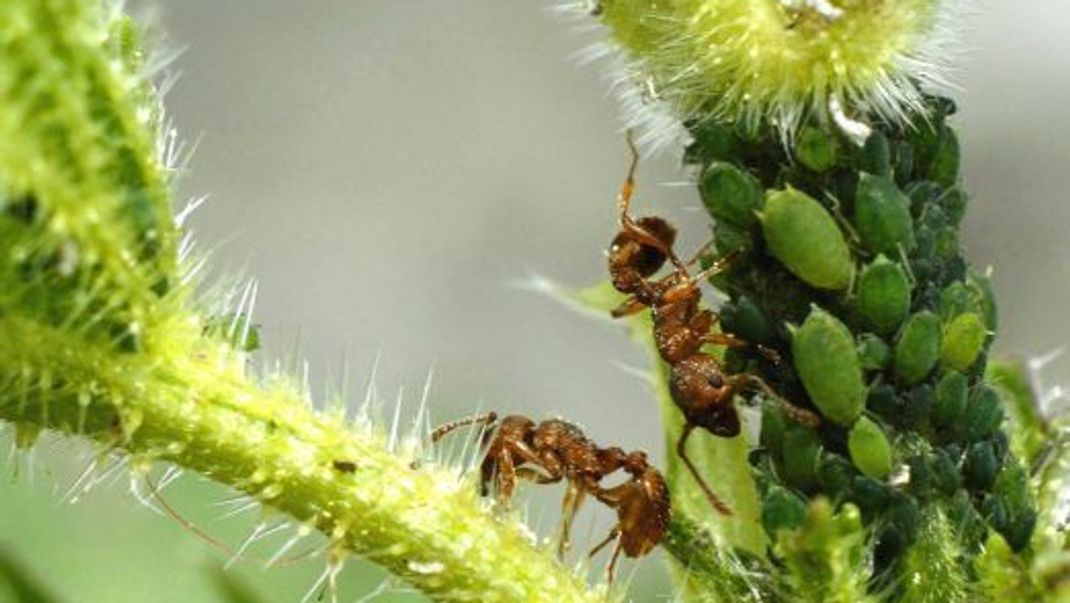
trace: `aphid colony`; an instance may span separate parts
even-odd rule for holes
[[[687,422],[675,449],[716,510],[728,516],[732,510],[716,495],[686,454],[686,441],[697,427],[719,437],[736,437],[741,431],[740,417],[733,403],[735,396],[756,391],[776,401],[788,418],[812,428],[820,424],[818,415],[784,401],[758,377],[744,373],[728,375],[715,357],[702,350],[708,344],[737,348],[752,348],[770,362],[779,363],[779,354],[763,345],[752,345],[727,333],[714,332],[719,316],[701,307],[700,283],[728,266],[731,255],[714,262],[711,267],[692,276],[687,268],[700,260],[708,245],[686,263],[673,251],[676,229],[661,217],[650,216],[636,219],[629,214],[638,155],[629,134],[628,141],[633,160],[617,200],[620,231],[613,240],[608,251],[608,268],[614,288],[630,297],[611,313],[617,318],[651,309],[656,346],[662,359],[671,366],[670,391]],[[558,555],[562,557],[570,545],[571,524],[588,494],[617,511],[618,521],[608,536],[591,551],[592,556],[613,540],[617,541],[606,570],[610,582],[620,552],[632,558],[646,554],[660,542],[668,527],[671,509],[668,489],[662,474],[649,464],[643,451],[626,453],[618,447],[600,448],[590,441],[577,426],[556,418],[537,423],[526,417],[513,415],[499,419],[495,412],[447,423],[432,432],[432,442],[463,426],[477,424],[484,428],[480,444],[485,453],[480,468],[481,494],[490,495],[492,483],[500,506],[508,506],[519,478],[542,484],[567,481],[558,536]],[[622,469],[631,477],[616,487],[603,488],[601,480]],[[668,260],[674,266],[671,274],[652,280]]]
[[[693,140],[683,162],[696,170],[703,204],[714,219],[714,247],[720,256],[735,256],[732,266],[713,281],[730,298],[719,310],[724,328],[738,337],[773,348],[785,358],[781,365],[758,364],[759,373],[780,395],[819,412],[824,422],[815,430],[790,421],[774,406],[763,409],[760,447],[751,457],[763,504],[763,520],[770,535],[799,527],[813,498],[824,495],[836,505],[855,504],[873,537],[876,574],[886,575],[916,539],[926,514],[936,507],[946,512],[966,550],[976,553],[994,530],[1016,551],[1028,546],[1037,512],[1026,485],[1031,456],[1016,456],[1002,428],[1005,402],[986,376],[987,355],[997,327],[997,313],[988,277],[971,269],[961,252],[959,227],[968,199],[959,182],[959,144],[947,117],[955,111],[951,101],[931,96],[907,128],[877,121],[862,146],[814,120],[786,141],[771,125],[748,127],[712,123],[688,124]],[[756,357],[745,350],[729,348],[723,362],[729,373],[752,366]]]

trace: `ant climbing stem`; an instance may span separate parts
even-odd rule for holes
[[[619,447],[601,448],[585,436],[579,427],[560,419],[549,419],[537,423],[522,415],[509,415],[498,421],[495,412],[448,423],[434,430],[432,437],[436,440],[464,425],[481,424],[494,428],[480,444],[486,450],[480,466],[480,489],[484,496],[489,494],[492,481],[500,508],[507,508],[519,479],[546,485],[565,480],[566,489],[562,503],[562,515],[558,530],[558,558],[562,560],[570,545],[570,534],[574,518],[589,494],[618,511],[620,532],[625,554],[634,557],[644,554],[659,543],[668,523],[669,505],[668,492],[660,473],[646,462],[646,454],[641,452],[626,453]],[[622,468],[634,477],[616,488],[604,489],[598,484],[606,477]]]

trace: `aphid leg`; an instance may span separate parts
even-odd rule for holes
[[[732,380],[742,386],[745,382],[754,385],[765,395],[775,400],[789,419],[806,427],[817,427],[821,422],[820,417],[812,411],[802,408],[791,403],[781,396],[759,377],[747,374],[736,375]]]
[[[578,483],[570,481],[565,493],[562,505],[562,516],[561,523],[559,527],[557,555],[559,560],[563,559],[565,554],[571,547],[570,537],[571,527],[575,517],[586,496],[586,492]]]
[[[493,412],[476,415],[444,424],[434,429],[431,433],[430,438],[433,443],[438,442],[438,440],[461,427],[474,424],[481,424],[483,429],[488,429],[492,427],[497,420],[497,414]]]
[[[716,496],[706,482],[699,473],[697,469],[689,458],[686,453],[686,442],[695,426],[690,424],[685,424],[679,440],[678,441],[676,450],[678,455],[683,461],[707,497],[713,507],[719,512],[724,515],[731,515],[732,511],[720,498]]]

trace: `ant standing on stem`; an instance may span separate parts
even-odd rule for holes
[[[562,506],[562,516],[558,539],[558,557],[562,558],[570,546],[570,526],[588,493],[618,512],[618,521],[608,537],[591,551],[591,557],[615,538],[617,543],[607,568],[607,580],[611,583],[616,562],[622,549],[628,557],[638,557],[652,550],[661,540],[668,526],[671,511],[668,489],[660,472],[649,464],[644,452],[625,453],[620,447],[599,448],[577,426],[559,419],[548,419],[537,424],[526,416],[512,415],[500,419],[492,412],[444,424],[431,433],[432,443],[463,426],[479,425],[483,431],[479,441],[485,453],[480,466],[481,494],[488,495],[493,480],[500,507],[507,508],[519,477],[540,484],[556,483],[564,478],[568,484]],[[632,478],[617,486],[606,489],[600,486],[601,479],[623,468]]]
[[[700,309],[702,282],[727,268],[734,258],[734,253],[718,259],[707,269],[692,276],[686,267],[697,262],[707,250],[708,244],[686,263],[682,262],[672,249],[676,231],[666,220],[655,216],[633,219],[628,210],[635,190],[635,176],[639,155],[629,130],[626,138],[632,158],[628,172],[617,198],[619,231],[608,249],[608,268],[614,288],[630,297],[611,313],[616,318],[627,316],[649,307],[652,315],[654,340],[660,356],[671,368],[669,383],[671,396],[685,417],[685,425],[676,446],[677,453],[717,511],[729,516],[732,510],[713,492],[686,453],[686,442],[694,429],[701,428],[716,436],[730,438],[740,434],[741,423],[732,399],[753,387],[777,401],[791,419],[808,426],[816,426],[820,420],[814,413],[788,403],[760,378],[749,374],[726,375],[719,360],[701,349],[706,344],[737,348],[751,345],[729,334],[712,332],[720,317],[708,309]],[[647,280],[659,271],[668,259],[674,270],[662,279],[651,282]],[[755,348],[770,362],[779,363],[779,355],[773,350],[759,345]]]

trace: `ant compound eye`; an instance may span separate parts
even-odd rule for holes
[[[881,427],[867,417],[862,416],[855,424],[849,433],[848,442],[848,448],[853,464],[865,475],[882,480],[891,472],[892,464],[892,451],[887,438]]]
[[[920,382],[932,371],[940,357],[941,339],[940,319],[933,313],[927,310],[916,313],[907,321],[895,346],[893,365],[894,373],[901,384],[910,385]]]
[[[902,250],[906,252],[912,251],[916,244],[912,217],[910,213],[910,199],[887,177],[863,173],[860,178],[854,200],[854,223],[865,246],[875,253],[882,253],[894,257]]]
[[[795,330],[792,345],[795,368],[810,398],[827,419],[844,427],[852,425],[861,413],[866,397],[866,389],[854,339],[846,326],[835,317],[814,305],[811,313],[802,326]]]
[[[706,169],[701,178],[699,186],[701,197],[710,214],[718,220],[727,222],[745,228],[753,225],[757,218],[755,212],[761,208],[762,198],[760,185],[754,177],[734,165],[724,162],[714,162]]]
[[[889,260],[884,255],[880,255],[863,270],[859,279],[857,307],[866,323],[878,334],[887,335],[894,333],[906,317],[909,311],[911,300],[911,286],[905,271],[897,264]]]
[[[768,192],[765,207],[760,216],[764,235],[770,251],[788,270],[813,287],[832,290],[843,290],[850,284],[853,268],[850,253],[842,232],[831,215],[820,203],[804,193],[790,187],[785,190]]]
[[[946,366],[961,371],[966,371],[976,361],[982,350],[988,337],[988,331],[980,315],[973,313],[966,313],[958,316],[947,326],[943,335],[942,348],[942,361]]]
[[[834,138],[821,129],[813,126],[807,126],[800,131],[796,139],[794,154],[797,161],[814,172],[823,173],[835,166],[837,161],[838,146]]]

